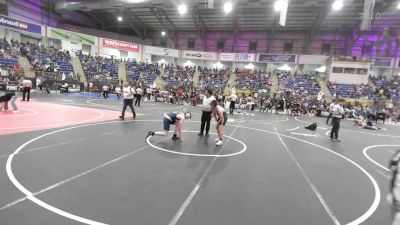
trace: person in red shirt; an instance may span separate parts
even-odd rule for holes
[[[184,94],[182,89],[180,88],[178,91],[178,103],[179,105],[183,105],[183,96]]]

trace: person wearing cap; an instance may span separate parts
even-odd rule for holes
[[[190,113],[178,112],[173,112],[169,113],[164,113],[163,122],[163,131],[153,132],[154,131],[149,131],[148,136],[147,134],[146,139],[150,137],[155,135],[160,136],[167,136],[169,132],[170,128],[171,125],[175,125],[174,134],[173,132],[172,140],[181,140],[182,142],[182,134],[183,124],[185,119],[191,118],[191,117]]]

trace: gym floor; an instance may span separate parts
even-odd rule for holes
[[[162,117],[164,112],[183,110],[179,106],[160,103],[142,103],[142,107],[136,109],[138,115],[135,121],[128,110],[125,121],[118,120],[122,103],[116,100],[89,99],[78,95],[57,95],[47,96],[33,95],[31,102],[19,103],[20,113],[0,113],[0,225],[68,225],[72,224],[153,225],[259,225],[263,224],[280,225],[390,224],[393,210],[387,200],[390,173],[387,168],[389,159],[400,146],[400,127],[378,124],[383,128],[377,131],[360,129],[347,120],[342,121],[339,136],[343,142],[332,142],[327,134],[330,129],[323,118],[297,117],[254,112],[248,114],[238,113],[229,118],[225,131],[224,146],[215,146],[215,133],[207,137],[199,137],[201,107],[185,107],[194,117],[186,121],[183,142],[161,137],[144,138],[149,130],[156,131],[162,130]],[[304,126],[316,121],[319,125],[316,131],[305,130]],[[212,122],[210,132],[215,132],[215,126]]]

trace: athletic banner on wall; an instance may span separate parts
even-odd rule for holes
[[[0,15],[0,26],[2,26],[6,27],[23,31],[25,31],[38,34],[42,34],[40,25],[33,24],[18,20],[14,19],[4,16]]]
[[[175,49],[165,48],[149,46],[144,45],[143,48],[144,55],[145,54],[155,55],[162,56],[166,56],[178,58],[179,56],[179,50]]]
[[[296,61],[296,55],[292,55],[276,54],[259,54],[258,57],[258,62],[262,62],[266,63],[270,62],[275,63],[295,63]]]
[[[207,60],[217,60],[217,53],[213,52],[209,52],[195,51],[188,51],[184,50],[183,52],[182,50],[182,58],[194,59]]]
[[[392,63],[392,58],[388,58],[374,57],[376,58],[372,58],[372,66],[377,67],[391,67]]]
[[[102,43],[101,41],[103,47],[116,49],[126,51],[135,52],[139,52],[140,50],[140,45],[138,44],[131,43],[119,41],[106,39],[102,39]]]
[[[255,54],[245,53],[219,53],[219,61],[240,62],[254,62],[256,57],[256,55]]]
[[[69,31],[56,28],[48,27],[47,31],[50,38],[61,40],[65,40],[70,41],[76,43],[80,43],[90,45],[95,45],[96,43],[96,37],[89,35]]]

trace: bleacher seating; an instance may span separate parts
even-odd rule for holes
[[[167,88],[180,87],[191,87],[193,82],[193,77],[195,72],[195,68],[187,67],[179,67],[181,66],[176,67],[170,66],[166,66],[164,70],[164,77],[165,84]]]
[[[26,55],[34,70],[39,71],[43,71],[52,72],[57,71],[66,75],[70,75],[74,73],[71,61],[70,53],[67,51],[62,51],[52,48],[46,48],[42,46],[38,46],[37,44],[27,43],[23,43],[20,48],[23,55]]]
[[[117,60],[98,56],[93,57],[93,56],[84,55],[80,54],[79,57],[81,61],[83,69],[87,77],[92,77],[96,75],[103,74],[108,74],[111,76],[117,76],[118,74],[118,67]]]
[[[136,81],[140,79],[144,80],[146,84],[153,84],[157,78],[160,74],[160,72],[157,66],[157,65],[150,64],[138,63],[135,61],[129,61],[125,63],[127,74],[127,76],[131,79]]]
[[[252,72],[247,70],[245,71],[237,71],[236,84],[236,89],[243,90],[249,90],[254,91],[265,90],[269,91],[271,87],[271,80],[269,74],[265,72],[261,71],[256,71]]]
[[[393,80],[388,80],[384,77],[373,77],[369,80],[376,86],[377,90],[378,93],[380,89],[381,90],[382,90],[385,96],[389,99],[395,100],[396,101],[400,101],[400,87],[398,81],[391,79]]]
[[[18,64],[18,60],[16,55],[11,54],[11,46],[7,41],[3,39],[4,40],[0,41],[0,67],[4,68],[5,67],[13,67],[13,66]]]
[[[225,88],[229,78],[229,70],[222,69],[222,70],[204,68],[201,70],[200,77],[200,86],[203,87],[212,88],[210,87],[216,88],[214,87],[221,88]]]
[[[333,96],[337,96],[341,98],[347,98],[368,99],[376,99],[380,96],[379,95],[372,87],[366,84],[367,85],[363,85],[343,84],[338,84],[328,83],[328,86],[330,91]]]
[[[289,91],[295,93],[306,94],[317,95],[320,91],[320,86],[318,81],[316,77],[311,75],[300,75],[302,76],[290,77],[283,79],[280,80],[283,81],[283,85],[281,86],[285,91]]]

